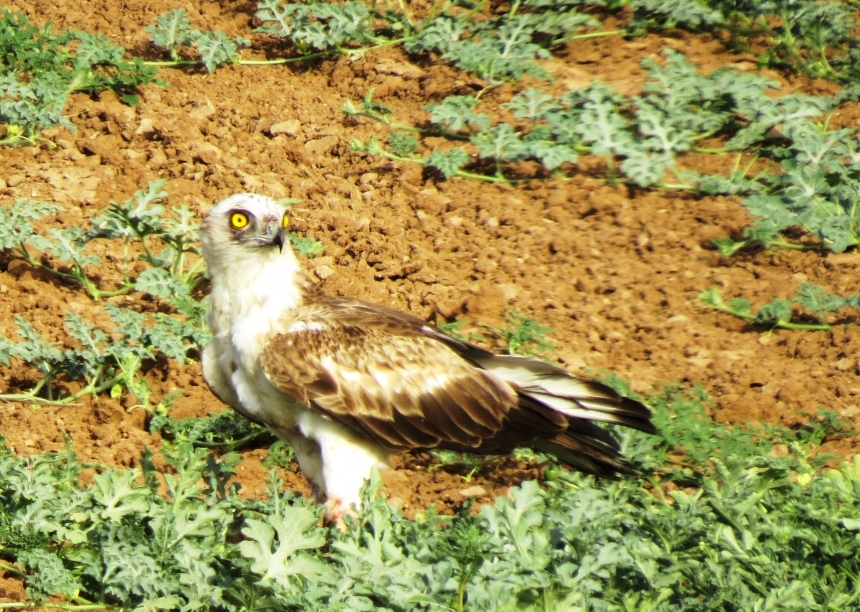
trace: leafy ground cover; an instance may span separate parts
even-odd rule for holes
[[[66,609],[185,609],[488,610],[782,609],[847,610],[860,598],[857,576],[857,532],[860,528],[860,461],[844,462],[823,469],[824,457],[815,457],[822,435],[839,435],[838,424],[831,419],[795,434],[781,428],[753,429],[737,426],[715,426],[705,414],[701,394],[687,395],[670,388],[650,399],[661,433],[658,438],[632,433],[621,438],[626,453],[642,472],[646,485],[629,480],[597,484],[593,478],[563,470],[542,485],[529,480],[474,514],[468,503],[452,518],[431,511],[410,521],[378,495],[380,482],[369,483],[365,510],[343,531],[319,526],[320,509],[281,487],[280,475],[272,468],[264,500],[243,500],[231,479],[241,458],[234,452],[215,457],[185,441],[164,449],[165,465],[158,470],[147,453],[139,469],[99,471],[88,485],[80,485],[81,465],[71,449],[28,458],[3,451],[0,526],[5,555],[18,563],[0,562],[8,574],[25,577],[30,601],[44,604],[49,596],[62,595]]]
[[[0,430],[5,439],[0,530],[3,607],[52,604],[72,609],[498,609],[501,601],[516,609],[852,609],[858,607],[857,386],[856,131],[859,108],[851,87],[855,41],[850,3],[566,2],[361,4],[205,3],[197,6],[105,0],[87,11],[12,2],[4,18],[5,45],[35,40],[24,55],[7,52],[2,118],[11,147],[0,151],[0,307],[10,314],[0,320]],[[574,371],[616,372],[657,408],[661,437],[624,436],[625,451],[643,478],[598,484],[525,452],[501,461],[439,453],[404,458],[376,484],[384,493],[346,534],[321,528],[289,449],[223,408],[203,385],[198,363],[207,283],[196,254],[195,225],[213,202],[243,189],[290,200],[306,267],[329,290],[399,307],[487,345],[559,361]],[[84,73],[97,80],[72,88]]]

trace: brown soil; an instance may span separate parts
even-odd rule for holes
[[[379,302],[436,322],[463,318],[477,325],[500,325],[504,309],[513,309],[552,328],[557,360],[574,372],[607,370],[620,374],[639,393],[653,392],[664,382],[702,383],[715,399],[714,417],[721,421],[765,420],[795,426],[822,405],[860,424],[856,325],[827,332],[777,331],[768,335],[699,305],[698,293],[716,284],[728,298],[741,295],[760,303],[789,294],[806,279],[841,295],[855,293],[860,254],[828,255],[787,251],[743,253],[724,261],[711,246],[710,239],[739,232],[751,219],[737,199],[613,186],[590,177],[601,164],[585,157],[570,180],[541,180],[508,186],[458,179],[443,181],[415,166],[372,159],[350,152],[350,140],[386,135],[383,125],[338,114],[345,101],[361,99],[369,89],[406,122],[426,119],[422,106],[452,94],[474,92],[471,78],[441,64],[416,65],[399,49],[385,49],[359,57],[344,57],[289,67],[224,67],[211,74],[195,69],[161,71],[170,88],[143,87],[140,106],[124,106],[111,94],[74,96],[67,110],[78,131],[51,130],[51,144],[1,151],[0,204],[22,197],[53,201],[64,206],[52,225],[82,225],[112,200],[123,201],[152,180],[165,177],[172,205],[187,204],[201,215],[222,198],[243,190],[303,200],[296,209],[298,229],[325,242],[324,256],[307,262],[330,292]],[[0,407],[0,432],[18,453],[32,453],[63,448],[65,431],[82,459],[121,467],[137,464],[143,447],[159,448],[159,438],[148,433],[144,411],[128,411],[119,400],[101,397],[62,407],[9,404]],[[730,63],[745,71],[756,67],[752,58],[729,54],[716,39],[679,32],[633,40],[598,39],[570,44],[548,68],[557,79],[550,87],[557,93],[601,79],[626,94],[638,91],[645,77],[637,62],[669,46],[681,50],[705,71]],[[388,495],[410,513],[436,502],[449,511],[468,497],[489,501],[509,486],[539,474],[539,467],[505,459],[480,472],[468,483],[456,466],[427,471],[432,459],[422,456],[399,459],[400,470],[386,476]],[[102,309],[80,290],[37,272],[7,253],[0,262],[0,333],[15,338],[12,313],[24,314],[48,338],[62,341],[63,315],[70,309],[92,318]],[[174,3],[103,0],[78,5],[43,1],[6,3],[37,21],[102,33],[146,58],[160,57],[147,43],[144,28]],[[149,371],[148,381],[158,395],[183,388],[173,414],[180,418],[224,410],[203,382],[198,364],[180,368],[174,364]],[[248,36],[254,3],[222,1],[186,5],[194,25]],[[260,465],[265,449],[247,451],[238,477],[248,495],[263,495],[267,470]],[[833,93],[834,85],[772,74],[788,92]],[[37,375],[22,366],[0,369],[1,388],[25,388]],[[723,157],[689,156],[683,165],[702,172],[725,170],[734,161]],[[856,452],[860,437],[828,443],[828,449],[847,456]],[[856,125],[857,108],[842,111],[835,122]],[[489,102],[506,100],[513,89],[504,87],[486,94]],[[286,473],[287,485],[307,493],[302,477]],[[142,305],[140,295],[113,299],[123,305]],[[116,274],[107,260],[103,275]]]

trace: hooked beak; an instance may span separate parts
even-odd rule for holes
[[[280,220],[272,220],[267,224],[266,229],[265,237],[268,243],[278,247],[280,252],[282,252],[286,241],[286,230],[283,228]]]
[[[279,226],[278,230],[273,239],[273,244],[279,247],[279,252],[282,252],[285,244],[285,232],[284,228],[280,227]]]

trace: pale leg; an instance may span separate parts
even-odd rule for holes
[[[343,515],[360,507],[360,491],[374,467],[380,468],[388,466],[388,453],[377,445],[354,435],[349,429],[319,414],[308,413],[300,417],[298,424],[300,431],[318,443],[322,461],[322,474],[325,485],[326,507],[326,517],[332,521],[338,521]]]
[[[301,470],[311,485],[314,496],[318,502],[324,502],[326,498],[325,493],[325,482],[323,474],[323,462],[319,445],[315,440],[296,434],[287,434],[282,437],[292,446]]]

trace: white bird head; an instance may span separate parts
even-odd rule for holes
[[[226,198],[218,204],[208,213],[201,226],[200,235],[204,258],[210,268],[217,267],[249,258],[260,262],[261,256],[276,257],[281,255],[292,256],[286,234],[290,222],[286,207],[267,197],[255,194],[243,193]]]

